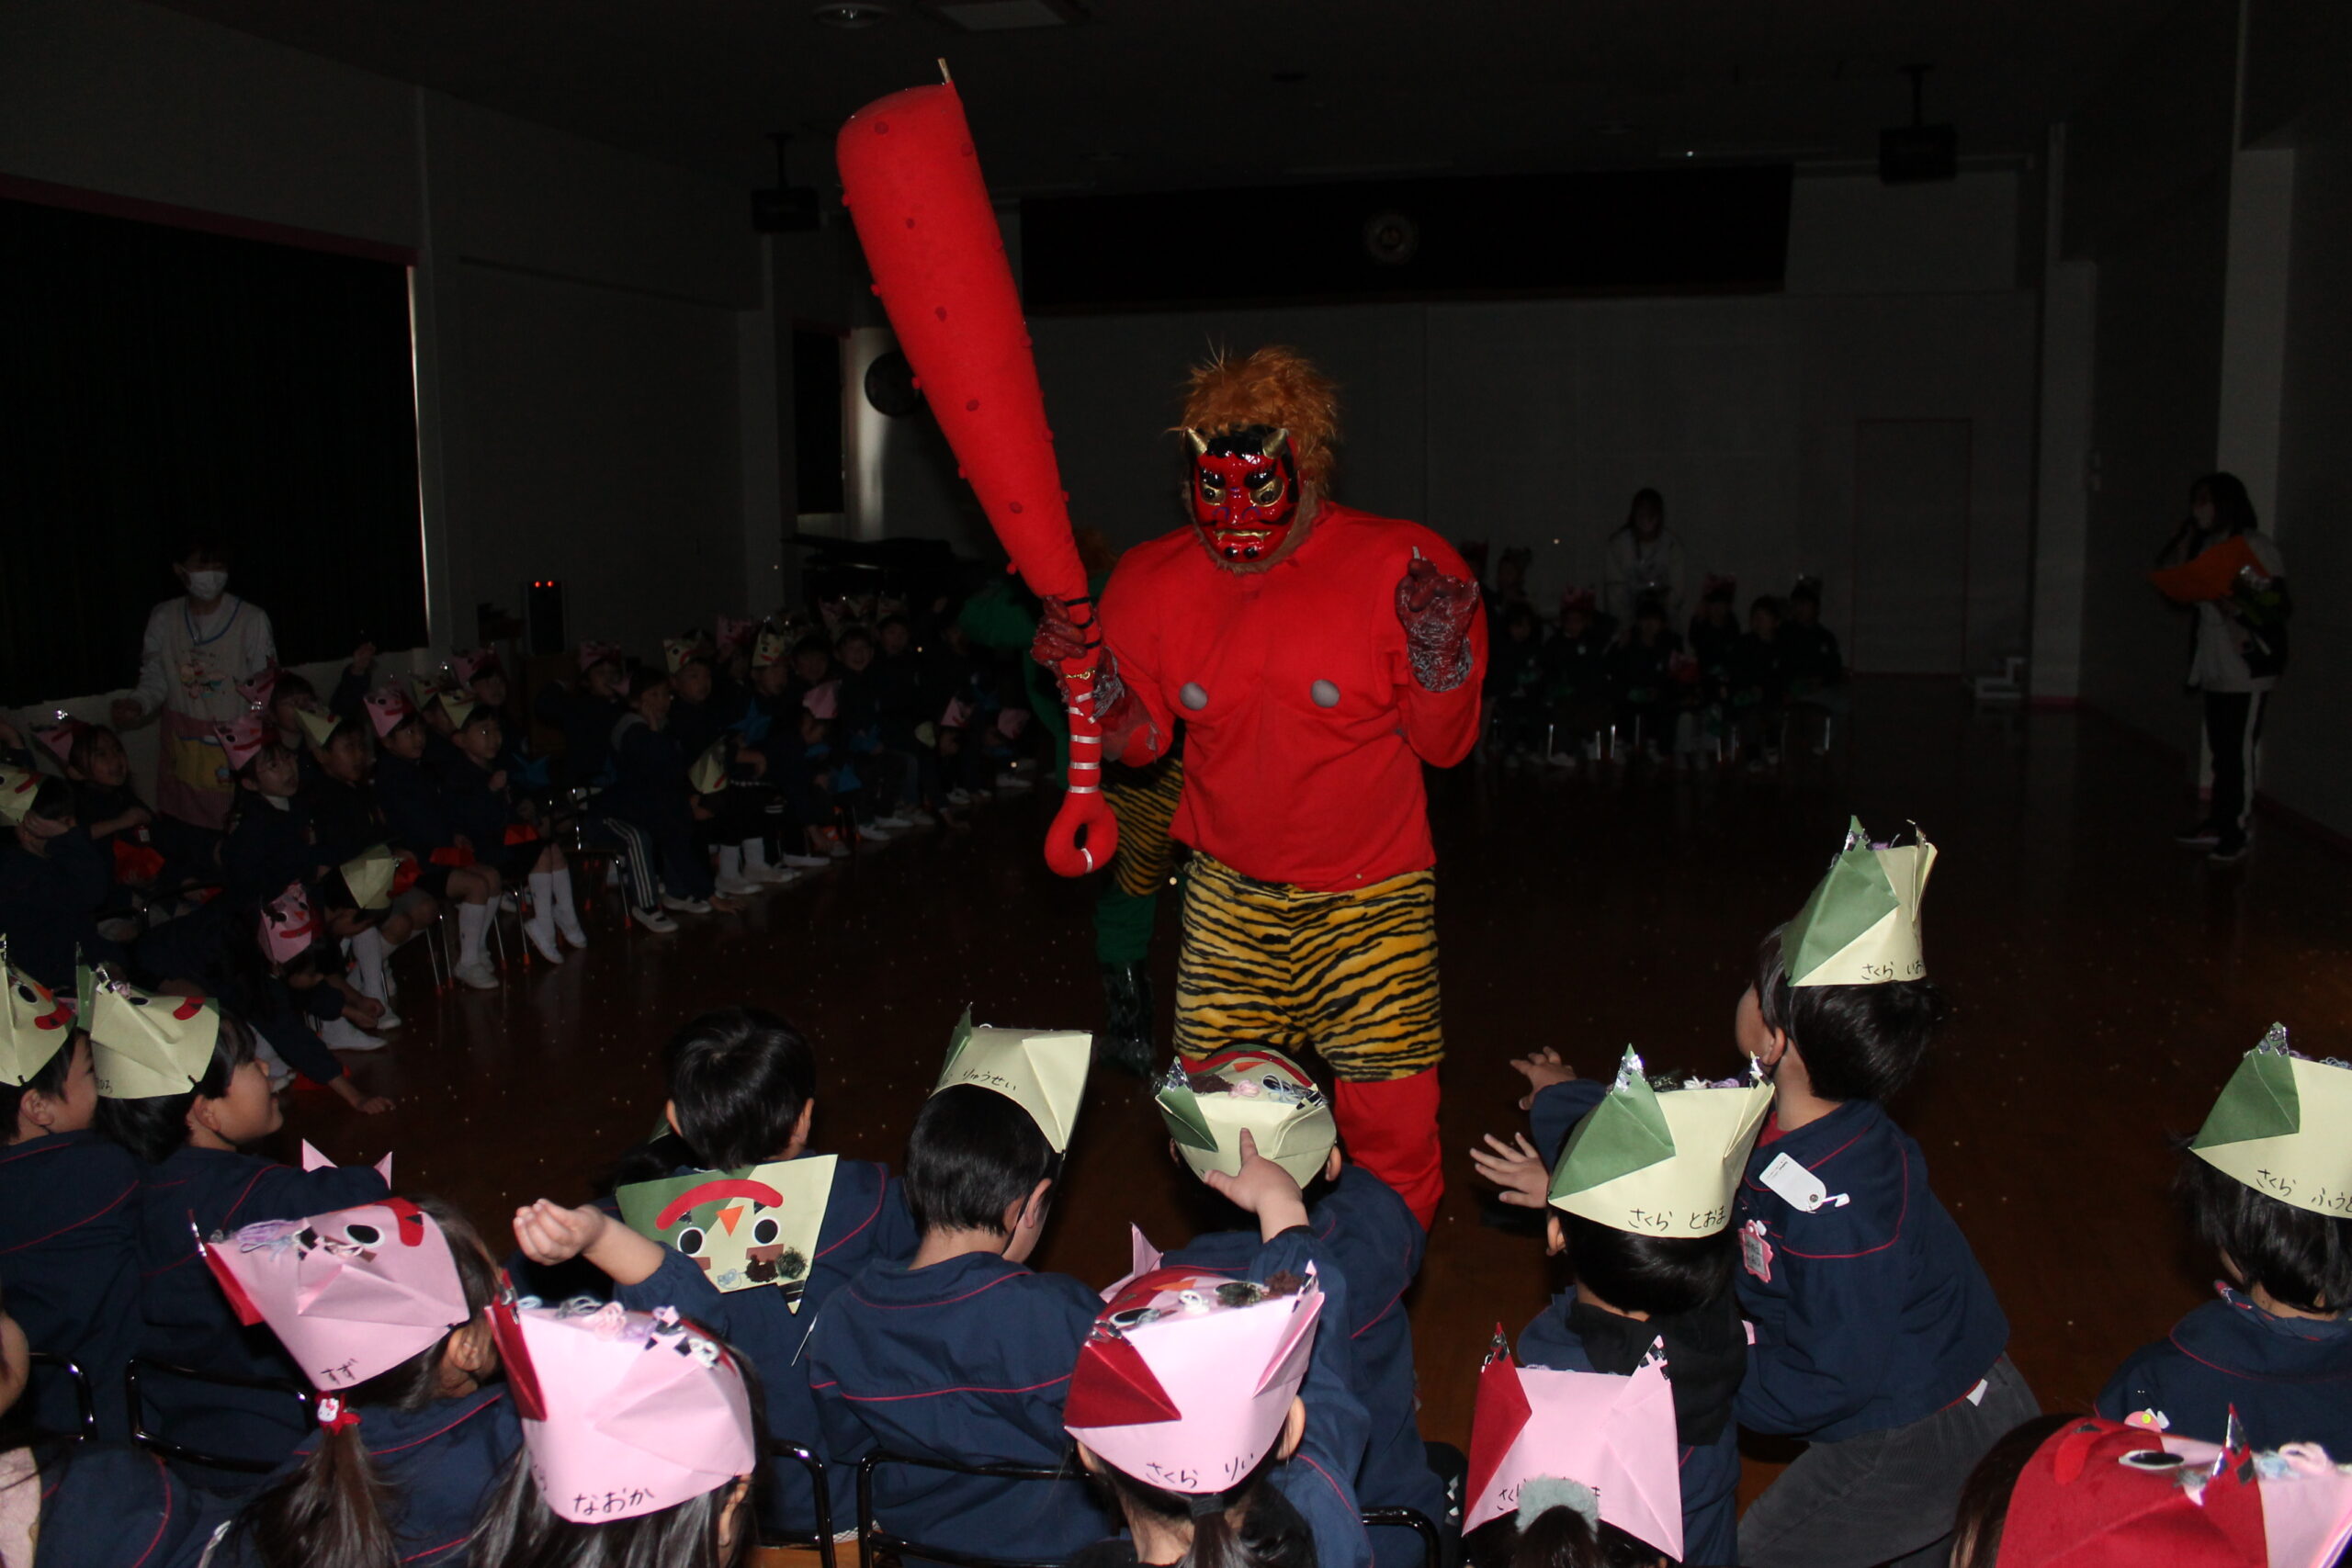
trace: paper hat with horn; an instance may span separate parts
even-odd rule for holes
[[[675,675],[679,670],[700,655],[701,646],[697,638],[691,637],[662,638],[662,649],[666,672]]]
[[[12,826],[22,823],[30,813],[42,782],[42,774],[0,763],[0,823]]]
[[[323,750],[345,723],[337,714],[304,707],[296,709],[299,725],[312,747]]]
[[[1278,1165],[1304,1188],[1323,1171],[1339,1134],[1329,1103],[1313,1080],[1280,1053],[1243,1048],[1214,1055],[1189,1070],[1182,1059],[1173,1060],[1155,1089],[1155,1098],[1171,1138],[1188,1167],[1197,1175],[1215,1170],[1231,1177],[1240,1169],[1239,1133],[1250,1131],[1259,1154]]]
[[[210,1067],[222,1021],[215,1004],[206,998],[152,994],[85,967],[77,969],[78,1017],[92,1039],[94,1074],[100,1097],[121,1100],[144,1099],[187,1093]]]
[[[2290,1050],[2286,1026],[2275,1022],[2256,1047],[2242,1058],[2189,1147],[2193,1154],[2239,1182],[2278,1201],[2331,1217],[2352,1218],[2352,1065],[2308,1058]]]
[[[308,951],[320,938],[322,929],[302,884],[296,880],[266,905],[258,918],[258,936],[264,951],[272,963],[283,964]]]
[[[1560,609],[1563,614],[1581,614],[1589,616],[1597,612],[1597,595],[1590,587],[1572,587],[1562,592]]]
[[[764,629],[760,631],[754,643],[751,662],[753,669],[766,668],[784,662],[789,654],[789,641],[782,631]]]
[[[454,692],[443,692],[434,699],[441,717],[449,725],[452,731],[462,728],[481,705],[471,699]]]
[[[234,690],[253,707],[265,710],[270,708],[276,689],[283,672],[281,666],[273,660],[263,669],[246,680],[234,682]]]
[[[690,767],[688,782],[691,789],[697,795],[710,795],[725,788],[728,783],[728,767],[727,742],[723,739],[709,745]]]
[[[417,709],[405,692],[395,686],[388,686],[366,694],[363,700],[375,737],[379,740],[386,738],[403,722],[416,715]]]
[[[823,720],[831,720],[837,716],[839,703],[839,681],[829,681],[813,685],[803,696],[803,706],[814,717]]]
[[[838,1164],[837,1156],[809,1156],[729,1171],[707,1170],[621,1186],[615,1190],[624,1223],[636,1232],[694,1260],[718,1292],[727,1292],[760,1288],[778,1289],[790,1311],[798,1312],[814,1258]]]
[[[20,1087],[30,1082],[72,1038],[75,1020],[72,1007],[57,998],[47,987],[8,963],[5,933],[0,936],[0,1082]]]
[[[1600,1104],[1576,1125],[1554,1169],[1548,1197],[1552,1206],[1620,1230],[1651,1235],[1693,1237],[1715,1235],[1730,1223],[1733,1201],[1773,1094],[1752,1063],[1748,1079],[1713,1084],[1694,1082],[1659,1091],[1645,1077],[1640,1057],[1628,1046],[1616,1078]]]
[[[1081,1032],[1041,1032],[973,1025],[967,1008],[956,1027],[941,1076],[933,1093],[965,1085],[985,1088],[1012,1100],[1031,1115],[1056,1153],[1066,1152],[1082,1102],[1091,1055],[1091,1034]]]
[[[2233,1410],[2224,1446],[2173,1437],[2147,1425],[2086,1418],[2067,1423],[2038,1448],[2015,1483],[2000,1539],[1996,1568],[2327,1568],[2352,1536],[2352,1475],[2315,1445],[2293,1444],[2274,1453],[2255,1453],[2245,1444]]]
[[[499,1303],[492,1317],[536,1483],[548,1507],[564,1518],[591,1525],[658,1512],[718,1489],[755,1472],[754,1425],[743,1375],[723,1346],[666,1307],[647,1314],[583,1300],[552,1309],[527,1301]]]
[[[1251,1282],[1182,1268],[1159,1268],[1133,1280],[1099,1314],[1072,1371],[1064,1408],[1064,1427],[1110,1466],[1150,1485],[1194,1495],[1223,1494],[1249,1475],[1276,1444],[1306,1373],[1325,1298],[1314,1275]]]
[[[503,674],[503,666],[495,649],[484,647],[453,653],[449,660],[450,672],[458,685],[468,687],[484,675]]]
[[[277,740],[275,726],[266,720],[258,709],[227,722],[214,725],[215,734],[224,752],[231,771],[242,770],[260,752]]]
[[[715,617],[714,649],[718,658],[725,659],[749,646],[758,624],[751,619],[739,619],[721,615]]]
[[[1791,984],[1798,987],[1903,982],[1926,977],[1920,906],[1938,851],[1914,825],[1914,844],[1872,844],[1858,818],[1852,818],[1844,843],[1827,873],[1781,933],[1782,961]]]
[[[243,1324],[266,1323],[316,1390],[328,1394],[368,1382],[436,1345],[472,1316],[449,1241],[433,1218],[407,1201],[395,1198],[310,1217],[261,1222],[202,1243],[202,1256]]]
[[[96,728],[86,722],[60,712],[55,722],[35,729],[32,736],[62,764],[70,764],[72,751],[76,741]]]
[[[400,866],[398,856],[384,846],[375,846],[343,864],[339,871],[356,908],[368,910],[379,910],[389,908],[392,890]]]
[[[609,662],[618,665],[624,661],[624,652],[619,645],[584,640],[578,645],[576,656],[579,669],[583,673],[599,663]]]
[[[1480,1377],[1476,1401],[1463,1524],[1464,1534],[1519,1507],[1523,1488],[1542,1477],[1576,1481],[1597,1494],[1600,1518],[1679,1561],[1682,1554],[1682,1515],[1673,1395],[1662,1361],[1653,1354],[1631,1376],[1520,1367],[1512,1360],[1499,1327]]]

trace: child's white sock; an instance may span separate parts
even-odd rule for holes
[[[755,869],[765,869],[769,865],[765,840],[759,838],[752,838],[742,841],[741,850],[745,866]]]
[[[718,879],[723,883],[733,884],[741,881],[743,852],[738,845],[720,846],[718,854]]]
[[[485,940],[492,908],[486,903],[462,903],[458,905],[459,943],[458,967],[463,968],[485,960]]]
[[[379,1002],[389,1002],[389,989],[386,983],[387,946],[379,929],[371,926],[356,933],[349,941],[351,954],[355,962],[354,983],[362,995]]]
[[[534,870],[527,876],[532,912],[531,924],[544,931],[552,929],[554,915],[554,874]]]
[[[581,947],[586,946],[586,936],[580,924],[573,904],[572,879],[568,870],[548,873],[551,893],[550,908],[558,927],[567,940]]]

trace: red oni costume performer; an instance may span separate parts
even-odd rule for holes
[[[1197,369],[1185,410],[1195,524],[1125,552],[1102,595],[1099,618],[1109,658],[1094,689],[1107,753],[1137,764],[1159,756],[1183,725],[1186,775],[1171,833],[1196,852],[1184,898],[1174,1044],[1189,1062],[1239,1045],[1318,1051],[1337,1077],[1334,1111],[1352,1157],[1396,1187],[1427,1226],[1442,1190],[1436,1118],[1442,1047],[1436,966],[1433,861],[1421,767],[1458,762],[1476,741],[1486,636],[1476,583],[1456,552],[1425,526],[1354,511],[1322,497],[1337,422],[1331,385],[1292,350],[1270,348]],[[1081,639],[1070,620],[1049,610],[1037,642],[1041,659],[1064,660]]]

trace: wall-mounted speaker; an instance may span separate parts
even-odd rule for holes
[[[559,580],[533,580],[526,585],[524,592],[526,646],[533,656],[562,652],[566,645],[563,587]]]

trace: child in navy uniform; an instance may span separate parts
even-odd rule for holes
[[[838,1158],[798,1303],[772,1289],[718,1291],[696,1258],[627,1230],[613,1200],[570,1212],[543,1201],[517,1213],[516,1235],[530,1263],[545,1269],[583,1255],[615,1280],[614,1298],[634,1311],[669,1305],[728,1340],[750,1359],[764,1390],[770,1431],[816,1450],[823,1447],[803,1347],[819,1312],[834,1292],[875,1261],[902,1261],[913,1253],[917,1235],[901,1193],[884,1165]],[[671,1136],[656,1140],[623,1168],[624,1180],[732,1170],[806,1156],[816,1102],[814,1056],[807,1042],[779,1018],[755,1008],[728,1007],[697,1017],[671,1039],[664,1052]],[[789,1534],[808,1534],[818,1525],[808,1472],[794,1461],[775,1466],[767,1516]],[[854,1468],[838,1467],[829,1472],[831,1518],[837,1531],[854,1521]]]
[[[1082,1281],[1024,1266],[1042,1232],[1090,1057],[1089,1037],[981,1029],[962,1039],[910,1135],[904,1192],[922,1238],[911,1259],[871,1263],[820,1312],[806,1348],[829,1463],[850,1467],[875,1450],[967,1464],[1058,1467],[1069,1454],[1062,1413],[1072,1367],[1102,1303]],[[1060,1486],[899,1469],[876,1479],[876,1513],[897,1535],[1012,1559],[1058,1559],[1113,1532],[1112,1524],[1076,1476]]]
[[[659,909],[690,913],[733,912],[741,907],[716,891],[710,865],[694,845],[694,795],[689,783],[687,760],[665,728],[674,693],[666,674],[640,664],[630,669],[627,706],[612,731],[613,783],[595,798],[593,807],[601,818],[634,829],[652,844],[660,876]]]
[[[1750,1568],[1859,1568],[1936,1547],[1951,1531],[1961,1487],[1976,1461],[2000,1436],[2037,1412],[2032,1394],[2005,1353],[2009,1326],[1962,1232],[1930,1190],[1920,1149],[1887,1115],[1881,1102],[1910,1077],[1947,1010],[1922,960],[1917,922],[1932,846],[1872,847],[1856,822],[1830,873],[1795,919],[1759,946],[1756,981],[1736,1008],[1736,1041],[1774,1083],[1774,1110],[1755,1148],[1734,1210],[1741,1255],[1738,1296],[1755,1334],[1736,1411],[1743,1427],[1808,1440],[1810,1446],[1747,1510],[1739,1527],[1740,1558]]]
[[[249,716],[219,728],[219,739],[238,785],[232,818],[220,855],[229,897],[242,908],[255,910],[290,882],[312,882],[332,863],[318,850],[308,807],[299,798],[302,773],[295,753],[279,745],[258,717]]]
[[[627,710],[622,697],[628,685],[620,649],[610,645],[584,642],[578,649],[579,678],[571,686],[552,682],[540,690],[534,706],[537,717],[560,730],[563,738],[565,778],[572,788],[594,787],[609,780],[613,728]]]
[[[2098,1398],[2098,1413],[2117,1421],[2151,1408],[2162,1414],[2175,1435],[2222,1443],[2233,1411],[2251,1447],[2268,1450],[2292,1443],[2320,1443],[2332,1455],[2352,1456],[2352,1067],[2292,1054],[2284,1026],[2277,1025],[2242,1062],[2182,1160],[2179,1185],[2199,1236],[2215,1250],[2233,1281],[2178,1322],[2167,1339],[2143,1348],[2126,1360]],[[2283,1102],[2296,1107],[2289,1125],[2276,1109]]]
[[[503,890],[498,865],[503,843],[477,844],[453,821],[436,772],[426,764],[428,731],[413,706],[369,699],[368,706],[380,743],[371,779],[349,777],[345,737],[356,745],[356,731],[347,727],[337,731],[331,746],[320,748],[325,777],[315,798],[342,800],[341,813],[314,804],[324,836],[340,830],[365,839],[359,809],[365,790],[380,809],[381,834],[351,849],[356,854],[369,842],[389,842],[420,861],[417,886],[435,898],[455,903],[460,934],[455,977],[473,989],[495,989],[501,984],[486,951],[493,902]],[[432,700],[455,727],[472,712],[471,701],[437,696]],[[354,792],[347,801],[334,792],[335,784],[347,784]],[[349,816],[350,828],[339,830],[329,826],[340,816]]]
[[[1239,1173],[1239,1134],[1249,1130],[1255,1146],[1301,1185],[1311,1233],[1325,1267],[1344,1278],[1347,1316],[1330,1324],[1335,1344],[1349,1347],[1348,1383],[1367,1412],[1369,1438],[1362,1468],[1350,1478],[1366,1507],[1412,1507],[1443,1529],[1450,1512],[1446,1483],[1434,1470],[1416,1421],[1418,1389],[1412,1339],[1403,1297],[1419,1273],[1427,1236],[1404,1200],[1378,1178],[1345,1159],[1325,1093],[1296,1064],[1274,1053],[1241,1050],[1219,1054],[1192,1066],[1173,1063],[1158,1093],[1179,1156],[1205,1181],[1213,1171],[1228,1178]],[[1254,1278],[1262,1238],[1254,1231],[1207,1233],[1165,1256],[1164,1264]],[[1383,1529],[1373,1540],[1382,1563],[1417,1563],[1422,1550],[1418,1537],[1403,1529]]]
[[[121,947],[100,934],[96,916],[113,889],[109,866],[75,821],[71,786],[62,778],[7,770],[0,773],[0,935],[14,942],[14,963],[47,986],[62,988],[70,980],[77,951],[96,959],[120,957]]]
[[[496,707],[479,702],[469,708],[452,732],[452,759],[439,774],[444,792],[444,808],[455,830],[474,845],[477,854],[489,859],[506,886],[525,886],[530,893],[530,912],[522,928],[536,951],[550,964],[564,963],[560,943],[584,950],[588,938],[577,917],[568,863],[560,845],[541,834],[537,822],[518,805],[512,761],[504,745],[503,727]]]

